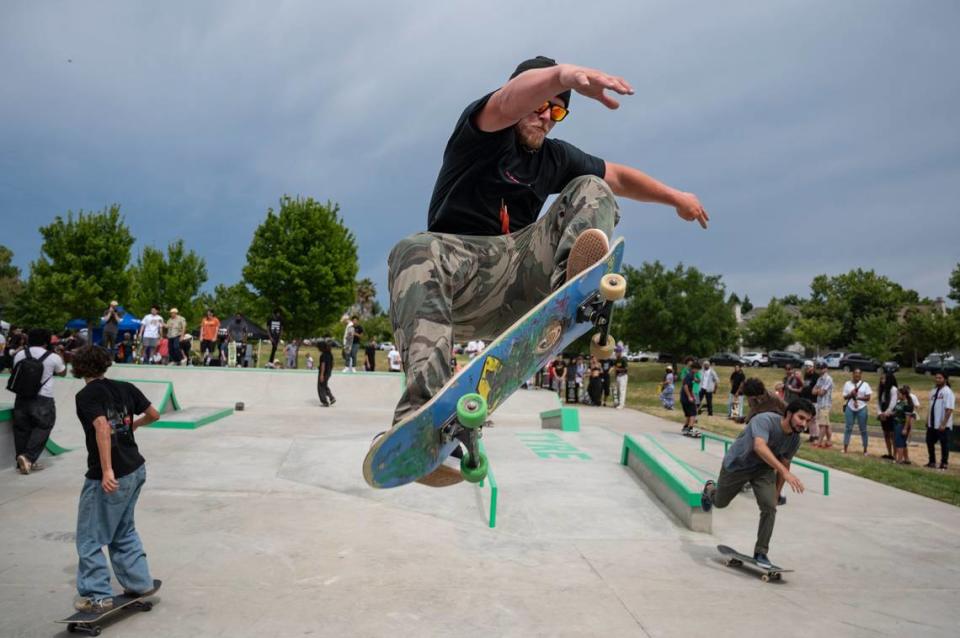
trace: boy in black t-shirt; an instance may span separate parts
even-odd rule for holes
[[[329,407],[337,402],[329,388],[329,381],[331,377],[334,361],[329,341],[324,339],[319,342],[318,381],[317,390],[322,407]]]
[[[145,462],[139,451],[134,435],[135,429],[158,420],[159,413],[133,384],[103,378],[111,363],[110,352],[96,346],[84,346],[73,353],[73,375],[84,380],[87,385],[76,394],[77,414],[84,430],[87,453],[87,473],[79,500],[76,543],[78,559],[76,610],[99,613],[113,607],[110,571],[101,547],[107,546],[115,575],[125,591],[143,595],[153,591],[153,582],[140,537],[134,526],[134,510],[145,479]]]

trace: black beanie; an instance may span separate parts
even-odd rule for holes
[[[520,63],[510,77],[511,80],[524,72],[533,69],[554,67],[558,63],[553,59],[543,56],[539,56],[526,60]],[[566,107],[569,108],[571,96],[571,91],[567,90],[556,96],[563,100]]]

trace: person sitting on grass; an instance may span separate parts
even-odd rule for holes
[[[769,568],[773,566],[767,555],[775,521],[779,493],[785,482],[797,493],[803,493],[804,487],[801,481],[789,471],[790,463],[801,444],[801,433],[816,413],[812,403],[805,399],[795,399],[786,408],[785,414],[769,411],[754,415],[750,421],[725,454],[717,481],[708,480],[703,489],[701,500],[702,509],[708,513],[713,507],[724,508],[739,494],[747,483],[751,484],[760,512],[760,521],[753,556],[759,566]]]

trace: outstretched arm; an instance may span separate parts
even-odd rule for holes
[[[493,94],[475,118],[475,124],[481,130],[487,132],[499,131],[517,123],[545,101],[569,89],[600,102],[611,109],[619,108],[619,102],[607,94],[607,90],[624,95],[634,94],[633,88],[622,78],[610,75],[598,70],[566,64],[526,71],[510,81]]]
[[[678,216],[687,221],[696,221],[706,229],[710,218],[695,194],[675,189],[631,167],[611,162],[605,162],[606,167],[604,179],[616,195],[629,198],[637,201],[658,203],[675,207]]]

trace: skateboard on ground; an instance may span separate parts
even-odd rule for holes
[[[108,617],[125,609],[148,612],[152,609],[153,602],[144,600],[155,594],[162,584],[160,580],[154,579],[152,591],[142,596],[131,596],[126,594],[114,595],[113,600],[114,606],[109,610],[98,613],[78,612],[69,617],[55,622],[67,625],[67,632],[74,633],[78,631],[84,632],[92,636],[99,636],[102,630],[101,622]]]
[[[746,564],[762,572],[760,577],[763,582],[778,581],[782,580],[782,573],[791,572],[795,570],[782,568],[774,565],[768,568],[760,566],[753,557],[741,553],[730,547],[723,545],[718,545],[717,548],[721,554],[727,556],[726,565],[733,567],[740,567]]]
[[[613,303],[625,296],[626,280],[620,274],[624,245],[621,237],[602,259],[566,282],[502,333],[453,377],[430,400],[375,441],[363,463],[364,479],[374,488],[387,488],[408,484],[432,472],[462,443],[466,448],[459,468],[466,481],[479,482],[485,478],[489,464],[479,448],[479,440],[488,415],[572,342],[593,328],[599,329],[591,344],[591,353],[601,359],[612,358],[615,341],[608,333]]]

